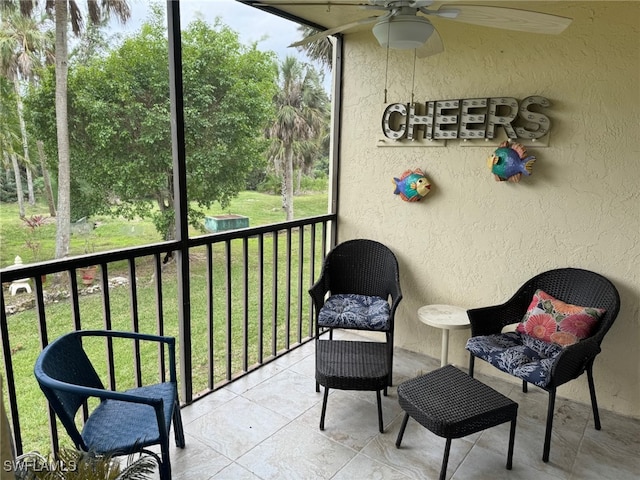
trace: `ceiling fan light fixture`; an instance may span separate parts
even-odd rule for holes
[[[414,49],[423,45],[429,38],[434,31],[434,27],[427,19],[413,15],[397,15],[375,24],[372,30],[375,37],[383,48],[402,49]]]

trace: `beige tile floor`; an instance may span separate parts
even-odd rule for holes
[[[182,413],[186,437],[186,449],[171,449],[173,479],[198,480],[355,479],[438,479],[445,441],[410,419],[400,450],[394,446],[403,416],[394,386],[383,400],[385,433],[378,433],[376,399],[374,392],[330,391],[324,431],[318,429],[323,394],[315,392],[314,371],[314,343],[309,343],[183,409]],[[476,377],[519,403],[519,411],[512,471],[505,470],[509,423],[452,442],[447,478],[456,479],[580,480],[585,479],[636,480],[640,478],[640,420],[621,416],[601,409],[602,431],[594,430],[590,406],[557,398],[550,461],[544,464],[541,459],[546,415],[547,393],[532,386],[527,394],[522,393],[520,385],[485,376]],[[396,385],[419,374],[439,367],[438,360],[396,348],[394,360],[394,381]]]

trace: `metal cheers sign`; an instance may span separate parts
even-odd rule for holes
[[[548,99],[540,96],[530,96],[520,101],[510,97],[482,98],[430,101],[423,104],[415,103],[406,104],[400,103],[391,104],[386,107],[382,119],[382,128],[384,136],[395,141],[405,140],[494,139],[501,128],[510,140],[524,139],[533,140],[543,137],[549,132],[551,125],[550,118],[536,110],[547,108],[551,105]]]

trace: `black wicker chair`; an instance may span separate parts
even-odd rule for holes
[[[504,304],[468,310],[471,327],[471,337],[467,344],[467,350],[474,350],[474,342],[490,341],[494,345],[511,343],[517,335],[500,333],[505,326],[519,322],[526,313],[535,292],[539,289],[567,304],[606,309],[589,337],[569,346],[557,347],[560,353],[554,355],[550,365],[546,367],[550,374],[544,379],[549,381],[545,386],[538,385],[549,393],[545,439],[542,460],[548,463],[549,457],[556,391],[558,387],[578,377],[586,371],[591,398],[595,427],[598,431],[601,428],[593,378],[593,366],[595,358],[601,350],[600,345],[605,335],[612,325],[619,311],[620,301],[618,291],[610,281],[601,275],[587,270],[571,268],[562,268],[541,273],[529,280]],[[470,354],[469,372],[473,377],[475,353]],[[492,364],[508,373],[522,378],[522,374],[518,375],[504,366]],[[523,379],[523,392],[527,391],[527,381]],[[491,355],[500,354],[495,348]],[[490,361],[487,357],[478,357]]]
[[[392,386],[394,315],[402,296],[399,281],[399,271],[396,257],[390,249],[379,242],[363,239],[356,239],[339,244],[326,256],[320,277],[309,291],[315,308],[316,360],[316,392],[321,384],[325,387],[320,427],[324,430],[324,420],[329,389],[377,391],[379,430],[383,431],[380,391],[386,392],[388,386]],[[334,328],[382,332],[386,341],[353,341],[332,339]],[[323,339],[319,337],[329,329],[329,339]]]
[[[153,455],[159,461],[161,480],[171,480],[171,468],[169,454],[169,431],[173,419],[175,440],[178,447],[183,448],[185,443],[177,392],[174,338],[126,332],[106,331],[77,331],[62,336],[48,345],[41,353],[36,362],[34,373],[43,392],[77,448],[83,451],[114,456],[143,452]],[[169,354],[169,381],[119,392],[105,389],[100,379],[83,348],[82,341],[83,337],[126,338],[135,341],[151,341],[166,344]],[[89,415],[80,434],[74,420],[77,412],[89,397],[100,398],[100,403]],[[160,444],[161,457],[144,448]]]

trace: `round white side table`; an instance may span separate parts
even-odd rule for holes
[[[465,329],[470,327],[470,323],[465,309],[456,306],[448,305],[440,305],[436,304],[423,306],[418,309],[418,316],[421,322],[427,325],[437,328],[442,329],[441,366],[448,365],[448,356],[449,334],[449,330]]]

